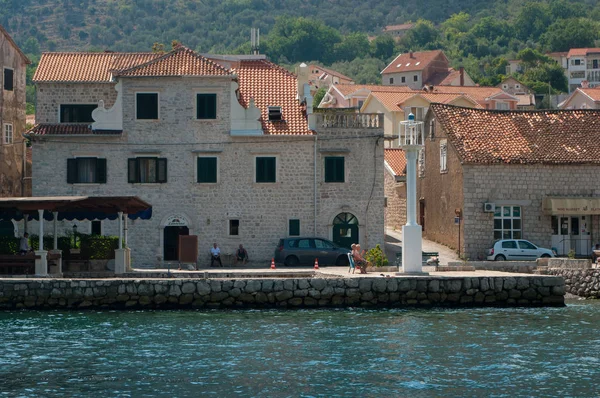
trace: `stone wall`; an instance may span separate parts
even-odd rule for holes
[[[36,308],[48,309],[55,308],[165,308],[302,307],[393,306],[563,306],[565,289],[563,278],[550,276],[530,277],[476,277],[454,278],[450,277],[376,278],[314,278],[280,279],[121,279],[108,280],[8,279],[0,281],[0,308],[7,309]]]
[[[404,182],[396,182],[394,177],[386,170],[384,173],[385,194],[387,205],[385,208],[385,226],[392,229],[399,230],[406,224],[406,190]]]
[[[580,297],[597,299],[600,298],[600,269],[549,269],[548,273],[552,275],[559,276],[564,278],[566,292]]]
[[[536,261],[468,261],[466,264],[476,270],[485,270],[503,272],[532,274],[538,265]],[[462,262],[449,262],[447,266],[461,266],[465,264]]]
[[[117,91],[114,89],[115,83],[72,83],[68,84],[60,83],[36,83],[36,123],[59,123],[60,104],[86,104],[90,105],[97,104],[99,100],[103,100],[106,108],[111,108],[117,98]]]

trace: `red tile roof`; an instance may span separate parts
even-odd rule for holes
[[[384,151],[384,159],[387,164],[393,171],[396,176],[402,176],[406,174],[406,161],[405,154],[403,150],[398,148],[385,148]]]
[[[432,104],[430,108],[463,163],[549,164],[557,164],[600,163],[600,110],[555,110],[533,111],[497,111],[466,108],[440,104]]]
[[[124,69],[112,71],[115,76],[138,77],[145,77],[188,76],[226,76],[231,74],[229,70],[183,46],[179,46],[173,50],[157,58],[152,59],[144,63]]]
[[[577,88],[589,97],[595,102],[600,101],[600,87],[596,87],[598,88]]]
[[[78,82],[85,83],[111,83],[111,69],[125,68],[141,64],[156,58],[162,54],[150,53],[113,53],[109,52],[99,53],[83,53],[61,52],[59,53],[43,53],[33,79],[34,83],[65,82],[74,83]]]
[[[577,48],[573,49],[570,49],[567,56],[569,58],[573,56],[587,56],[588,54],[595,53],[600,53],[600,48]]]
[[[310,66],[309,64],[309,70],[311,71],[311,75],[317,76],[318,77],[322,75],[324,73],[334,76],[336,76],[342,79],[350,81],[351,81],[355,80],[351,78],[331,69],[323,67],[319,65],[315,64],[311,64]],[[319,73],[312,73],[313,68],[319,69]]]
[[[238,69],[232,71],[238,75],[239,85],[239,101],[241,105],[247,108],[252,97],[256,105],[261,111],[261,123],[265,134],[313,134],[308,128],[308,124],[304,109],[297,101],[297,77],[283,68],[266,60],[242,60]],[[272,122],[268,121],[268,106],[280,106],[282,110],[283,121]]]
[[[354,84],[337,84],[333,86],[342,94],[342,95],[346,97],[360,90],[365,90],[371,92],[395,92],[420,91],[418,90],[413,90],[407,86],[392,86],[376,85]]]
[[[90,124],[72,123],[74,124],[38,124],[29,130],[24,134],[39,135],[37,136],[46,135],[118,135],[123,132],[119,130],[92,130]]]
[[[380,74],[416,71],[422,71],[437,57],[441,54],[445,59],[445,56],[442,50],[434,50],[432,51],[418,52],[404,53],[397,56]]]
[[[474,99],[481,104],[487,102],[492,96],[504,93],[502,89],[498,87],[474,86],[435,86],[433,92],[436,93],[460,93],[465,94],[469,96]]]
[[[466,95],[459,93],[445,93],[408,91],[409,92],[372,92],[371,96],[376,99],[387,109],[391,111],[397,111],[402,110],[402,105],[407,101],[415,96],[419,96],[431,103],[450,103],[462,97],[466,98],[473,103],[473,107],[480,108],[481,106],[474,99]]]

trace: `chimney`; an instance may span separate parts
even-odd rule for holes
[[[459,67],[460,81],[460,85],[461,87],[464,86],[464,67],[462,66]]]
[[[307,110],[308,114],[312,112],[312,97],[310,93],[309,76],[309,68],[305,63],[301,63],[296,69],[297,81],[297,97],[298,103],[306,102]]]
[[[412,58],[413,58],[413,53],[411,50],[409,53],[409,57]]]
[[[583,80],[581,83],[581,88],[587,89],[588,87],[589,89],[589,82],[587,80]]]

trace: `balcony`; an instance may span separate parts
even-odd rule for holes
[[[383,129],[384,125],[384,115],[375,113],[352,113],[329,111],[331,112],[326,112],[311,114],[309,120],[309,127],[316,130],[321,129],[348,128],[349,129]]]

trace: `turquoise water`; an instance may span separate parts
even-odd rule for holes
[[[375,310],[364,309],[283,311],[63,312],[0,312],[0,396],[51,397],[193,397],[204,396],[227,397],[393,397],[401,396],[432,397],[529,397],[599,397],[600,343],[600,303],[576,301],[563,308],[539,309]]]

